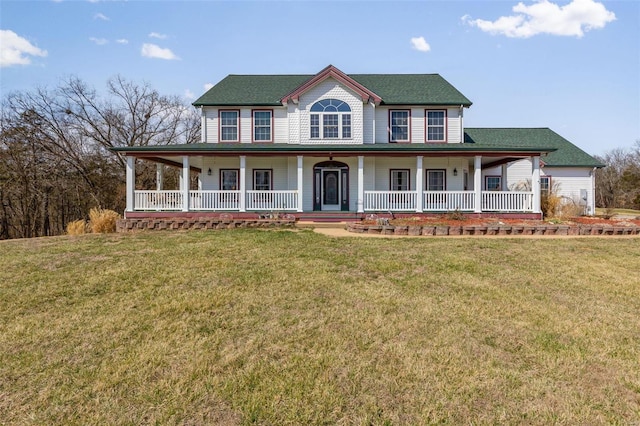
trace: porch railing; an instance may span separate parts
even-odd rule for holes
[[[473,211],[475,206],[475,195],[474,191],[425,191],[423,194],[423,211]]]
[[[240,207],[240,191],[234,190],[203,190],[201,191],[195,190],[190,192],[190,208],[193,210],[206,210],[210,211],[225,210],[238,210]]]
[[[428,212],[459,211],[471,212],[475,210],[475,191],[423,191],[423,211]],[[482,201],[481,210],[492,212],[529,212],[533,210],[533,193],[529,192],[501,191],[481,191]],[[364,211],[416,211],[416,191],[364,191]]]
[[[277,211],[290,210],[298,210],[298,190],[282,190],[270,191],[248,190],[246,193],[246,210],[273,210]]]
[[[527,212],[533,210],[533,192],[503,191],[482,191],[482,211],[509,212]]]
[[[135,202],[135,209],[140,210],[155,211],[182,210],[183,204],[183,195],[181,191],[171,190],[136,190],[134,194]]]
[[[364,211],[415,211],[416,205],[417,193],[414,191],[364,191]]]

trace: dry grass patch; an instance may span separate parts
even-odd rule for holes
[[[138,424],[424,424],[428,423],[625,424],[640,421],[640,267],[639,240],[630,238],[543,239],[334,239],[308,232],[237,230],[233,231],[84,236],[49,239],[35,245],[29,240],[0,242],[0,394],[0,418],[8,424]]]

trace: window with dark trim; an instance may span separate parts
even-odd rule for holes
[[[267,191],[272,189],[272,169],[253,169],[253,176],[254,179],[253,184],[253,190],[260,190]]]
[[[446,110],[427,110],[426,113],[426,138],[427,142],[442,142],[446,141]]]
[[[546,195],[550,194],[551,186],[551,177],[549,176],[540,176],[540,188],[541,194]]]
[[[501,190],[501,186],[502,180],[501,176],[485,176],[485,189],[488,191],[499,191]]]
[[[239,187],[239,169],[220,169],[220,190],[237,190]]]
[[[269,142],[273,140],[272,135],[272,124],[273,112],[270,110],[253,110],[253,140],[259,142]]]
[[[409,123],[410,111],[408,110],[390,110],[389,114],[390,128],[390,142],[410,142],[410,127]]]
[[[409,171],[408,169],[390,169],[390,191],[410,191]]]
[[[441,169],[426,169],[426,191],[444,191],[446,187],[446,174],[445,170]]]
[[[220,130],[220,134],[219,139],[223,142],[235,142],[239,141],[239,111],[235,110],[220,110],[219,113]]]

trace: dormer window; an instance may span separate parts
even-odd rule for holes
[[[347,139],[351,138],[351,110],[348,104],[343,101],[332,99],[324,99],[313,104],[311,108],[310,123],[310,137],[313,139]]]

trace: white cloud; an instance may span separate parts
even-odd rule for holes
[[[211,83],[207,83],[205,84],[204,85],[204,89],[207,91],[213,87],[215,85]]]
[[[6,67],[14,65],[26,65],[31,63],[31,59],[27,56],[34,56],[47,57],[47,50],[43,50],[33,45],[26,39],[17,35],[16,33],[10,30],[0,30],[0,67]]]
[[[540,0],[529,6],[521,2],[512,8],[514,15],[501,17],[494,21],[489,21],[478,19],[473,20],[467,15],[460,18],[466,23],[490,34],[499,34],[515,38],[528,38],[538,34],[549,34],[553,35],[582,37],[586,31],[602,28],[608,23],[616,19],[615,14],[607,10],[603,4],[592,0],[573,0],[564,6],[559,6],[546,0]]]
[[[108,40],[103,38],[90,37],[89,40],[96,44],[97,45],[104,45],[108,44]]]
[[[422,36],[420,37],[414,37],[410,39],[413,48],[419,51],[423,52],[427,52],[431,50],[430,46]]]
[[[146,43],[142,46],[141,52],[142,56],[152,58],[156,58],[168,60],[179,60],[180,58],[173,53],[170,49],[162,48],[154,44]]]
[[[101,13],[98,13],[94,15],[94,20],[99,19],[99,20],[108,21],[110,20],[107,16]]]
[[[162,39],[166,39],[167,37],[167,35],[154,32],[151,32],[148,36],[148,37],[153,38]]]
[[[191,91],[189,89],[185,89],[184,96],[187,99],[192,100],[190,99],[195,99],[195,94]]]
[[[127,44],[130,42],[126,39],[118,39],[117,38],[116,43],[121,44]]]

